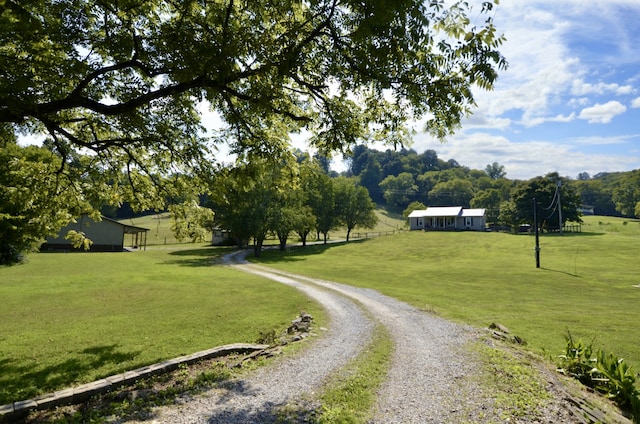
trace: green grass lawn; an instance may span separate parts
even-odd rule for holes
[[[0,268],[0,405],[81,383],[165,359],[228,343],[255,341],[270,330],[283,328],[302,310],[308,311],[321,323],[324,319],[321,309],[294,289],[213,263],[229,249],[190,244],[161,246],[133,253],[32,254],[25,265]],[[275,267],[364,287],[370,287],[439,315],[482,328],[497,321],[525,339],[534,350],[554,356],[563,349],[565,331],[623,357],[639,371],[640,367],[640,332],[638,328],[640,269],[640,221],[606,217],[586,217],[582,234],[541,235],[541,269],[535,269],[533,236],[467,232],[456,233],[407,231],[366,241],[296,248],[284,253],[267,251],[260,260]],[[382,215],[388,221],[378,225],[393,226],[398,217]]]
[[[638,314],[640,310],[640,288],[633,286],[640,284],[640,238],[635,231],[640,225],[637,221],[608,219],[605,225],[603,217],[589,217],[583,230],[590,231],[595,226],[595,231],[561,236],[544,234],[540,237],[541,253],[541,269],[535,267],[534,236],[497,233],[458,232],[406,232],[365,241],[330,246],[310,246],[283,253],[266,251],[260,261],[274,267],[363,287],[369,287],[447,318],[481,327],[497,322],[509,327],[512,333],[525,339],[534,350],[554,356],[562,351],[567,331],[587,342],[595,340],[594,345],[624,358],[640,371],[640,332],[638,328]],[[603,227],[616,230],[604,232]]]
[[[317,306],[295,289],[222,266],[212,265],[212,261],[229,249],[181,245],[130,253],[45,253],[29,255],[27,264],[0,268],[0,404],[20,400],[139,367],[154,362],[226,344],[240,342],[254,342],[271,330],[283,331],[302,309],[312,314],[318,322],[322,322],[323,313]]]

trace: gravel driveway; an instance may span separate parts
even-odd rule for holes
[[[324,306],[330,318],[329,329],[312,341],[312,345],[296,355],[286,355],[273,363],[198,396],[182,399],[179,404],[157,408],[152,421],[159,423],[265,423],[276,422],[275,409],[285,405],[300,404],[306,399],[312,399],[327,378],[357,356],[371,339],[376,320],[386,326],[392,336],[395,348],[389,375],[377,394],[377,402],[374,423],[436,423],[487,422],[499,416],[494,404],[477,385],[478,378],[472,378],[478,368],[472,355],[465,346],[479,338],[478,330],[452,323],[421,311],[373,290],[356,288],[332,282],[300,276],[245,262],[239,252],[224,259],[229,266],[297,288]],[[556,415],[556,420],[547,422],[569,422]]]

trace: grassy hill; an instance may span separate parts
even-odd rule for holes
[[[160,245],[134,253],[108,253],[32,254],[25,265],[0,268],[0,391],[0,404],[88,381],[164,359],[227,343],[253,341],[273,329],[282,328],[303,309],[322,320],[322,311],[299,291],[218,265],[216,259],[230,248],[214,248],[201,244],[164,245],[169,219],[161,216],[150,216],[127,222],[153,229]],[[498,233],[404,231],[370,240],[295,248],[285,252],[266,251],[260,260],[270,266],[377,290],[447,318],[482,328],[497,321],[528,342],[531,349],[552,357],[562,352],[566,332],[624,358],[640,371],[640,334],[637,330],[637,315],[640,302],[640,260],[640,221],[606,217],[586,217],[582,233],[541,235],[541,268],[535,268],[533,236]],[[382,218],[378,228],[382,231],[405,222],[397,217],[378,211]]]
[[[640,219],[625,218],[606,216],[583,216],[583,231],[595,233],[610,233],[636,236],[640,236]]]
[[[147,228],[150,230],[147,235],[147,245],[152,246],[183,243],[176,239],[171,229],[171,221],[169,213],[159,213],[135,218],[120,220],[124,224]],[[405,229],[405,221],[401,215],[380,208],[375,211],[379,223],[372,229],[363,229],[357,228],[352,232],[363,237],[370,236],[375,236],[381,234]],[[342,239],[346,237],[346,229],[339,228],[328,233],[331,239]],[[266,244],[275,244],[275,238],[271,237]],[[298,241],[294,235],[290,242]]]
[[[372,288],[447,318],[481,327],[497,322],[509,327],[513,333],[525,339],[534,350],[553,356],[559,354],[564,346],[564,337],[569,331],[576,337],[623,357],[640,371],[640,333],[637,329],[638,311],[640,304],[640,262],[636,257],[640,249],[639,222],[605,217],[588,217],[582,233],[544,234],[540,237],[541,255],[541,268],[535,268],[534,236],[499,233],[407,231],[386,237],[334,246],[314,246],[285,253],[266,252],[260,261],[279,268],[357,286]]]
[[[150,230],[147,234],[147,246],[172,244],[181,243],[175,237],[171,229],[171,222],[170,215],[167,211],[163,213],[153,214],[129,219],[119,220],[124,224],[147,228]]]

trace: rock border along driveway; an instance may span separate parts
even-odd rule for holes
[[[201,360],[210,359],[236,353],[240,354],[267,349],[269,345],[257,344],[236,343],[217,347],[146,366],[75,387],[62,390],[42,395],[32,399],[18,401],[11,404],[0,405],[0,422],[17,420],[25,416],[32,410],[41,410],[54,408],[58,406],[82,403],[94,395],[106,393],[118,387],[132,384],[141,379],[177,369],[181,365],[187,365]]]

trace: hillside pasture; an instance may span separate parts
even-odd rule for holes
[[[120,220],[122,224],[137,226],[151,230],[147,234],[147,246],[153,246],[184,243],[182,244],[193,244],[189,241],[178,241],[171,230],[171,218],[169,212],[162,212],[138,217]],[[365,238],[365,233],[369,236],[375,236],[381,234],[387,234],[392,232],[406,230],[405,225],[406,221],[399,214],[387,211],[379,208],[374,212],[378,218],[378,223],[374,228],[366,229],[357,227],[353,231],[351,237],[355,234]],[[346,235],[346,228],[338,228],[329,232],[329,240],[345,239]],[[269,235],[265,243],[266,246],[279,244],[275,235]],[[299,241],[297,235],[292,234],[289,241],[292,243]],[[315,241],[315,232],[308,236],[308,241]],[[125,239],[125,245],[128,245],[129,239]],[[203,240],[204,244],[211,240]]]
[[[318,323],[322,323],[323,311],[295,289],[216,264],[216,260],[229,249],[176,245],[130,253],[44,253],[29,255],[27,264],[0,268],[0,405],[94,380],[167,359],[230,343],[256,341],[273,330],[282,331],[303,310],[312,314]]]
[[[554,358],[565,346],[564,338],[569,330],[573,336],[626,359],[636,370],[640,370],[640,332],[638,328],[638,312],[640,308],[640,261],[636,260],[640,247],[640,237],[630,232],[603,232],[599,226],[592,232],[590,218],[581,233],[544,234],[540,237],[541,255],[541,268],[535,268],[534,237],[526,234],[516,235],[502,233],[454,232],[406,232],[370,240],[330,246],[311,246],[284,253],[267,251],[259,261],[289,271],[363,287],[371,288],[447,318],[485,328],[492,323],[500,323],[528,342],[530,348]],[[618,225],[622,228],[631,228],[639,223],[614,222],[606,228]]]
[[[149,229],[147,236],[147,246],[162,245],[169,245],[179,243],[182,241],[177,240],[171,229],[171,218],[169,212],[164,212],[162,213],[152,214],[138,217],[120,220],[123,224],[136,226]]]

